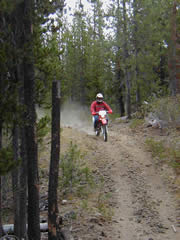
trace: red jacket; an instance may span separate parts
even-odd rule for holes
[[[112,110],[109,105],[105,102],[104,101],[100,103],[97,103],[97,101],[93,101],[90,108],[92,115],[96,115],[98,111],[99,112],[100,110],[104,110],[109,111],[107,112],[111,114],[112,112]]]

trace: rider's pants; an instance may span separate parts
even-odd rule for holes
[[[94,115],[93,118],[93,123],[95,129],[97,126],[99,116],[98,115]]]

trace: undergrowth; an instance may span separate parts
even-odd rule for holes
[[[43,142],[44,137],[50,132],[50,117],[48,117],[47,115],[43,117],[38,121],[37,126],[37,140],[39,144],[42,144]]]
[[[60,164],[61,174],[59,178],[60,186],[61,189],[65,195],[69,193],[73,193],[77,196],[87,196],[90,191],[91,188],[95,185],[94,182],[93,176],[91,171],[83,160],[84,154],[83,155],[76,145],[71,142],[69,148],[66,153],[61,156],[61,162]]]
[[[95,176],[92,171],[87,165],[87,164],[84,160],[85,155],[79,150],[77,145],[71,142],[68,149],[65,154],[61,155],[60,172],[59,183],[61,194],[65,197],[73,199],[74,198],[79,198],[80,202],[80,206],[82,210],[86,210],[86,212],[93,211],[95,208],[104,218],[109,219],[111,218],[113,214],[111,209],[109,205],[109,201],[110,195],[104,193],[104,180],[102,176]],[[92,202],[94,202],[94,207],[92,207]]]
[[[146,145],[151,152],[153,157],[156,158],[157,158],[162,162],[166,163],[175,169],[177,173],[180,173],[180,150],[176,145],[176,143],[172,143],[168,146],[166,146],[165,142],[161,141],[157,141],[152,138],[150,138],[145,141]]]
[[[158,99],[153,103],[152,112],[154,112],[157,117],[162,120],[167,122],[170,126],[174,126],[180,124],[180,107],[179,109],[180,101],[180,96],[178,95],[175,97],[166,97]]]
[[[134,129],[138,127],[143,125],[144,121],[144,119],[140,119],[134,118],[136,119],[132,119],[129,126],[131,129]]]

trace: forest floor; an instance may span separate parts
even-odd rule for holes
[[[116,240],[120,239],[125,240],[180,240],[180,180],[177,174],[172,167],[161,161],[152,157],[145,144],[146,139],[152,137],[162,140],[168,137],[166,133],[163,134],[157,129],[142,127],[135,130],[130,128],[129,123],[125,123],[113,121],[109,123],[108,141],[104,142],[102,136],[96,137],[90,122],[79,127],[68,124],[62,129],[61,136],[61,151],[66,152],[71,142],[76,145],[84,155],[83,159],[85,163],[91,171],[96,183],[95,186],[83,188],[83,183],[81,183],[82,188],[78,195],[74,192],[62,195],[62,191],[59,191],[59,211],[63,224],[62,228],[69,231],[73,237],[68,239],[81,240]],[[47,200],[46,184],[44,180],[49,159],[47,152],[48,151],[48,139],[46,139],[46,151],[42,152],[40,158],[42,187],[41,188],[41,198],[42,206],[44,206],[43,201]],[[46,218],[47,214],[46,208],[41,207],[41,219]]]

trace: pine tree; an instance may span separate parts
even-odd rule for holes
[[[49,174],[49,178],[48,199],[48,239],[51,240],[61,239],[58,235],[58,225],[57,221],[58,213],[58,204],[57,193],[58,183],[60,152],[60,82],[58,81],[53,81],[52,88],[52,119],[51,136],[52,140],[51,145],[51,157]]]
[[[23,18],[24,28],[24,46],[25,56],[23,61],[24,67],[24,98],[26,109],[26,124],[25,128],[26,144],[27,151],[28,173],[28,235],[29,239],[36,240],[40,239],[40,223],[39,200],[39,186],[38,167],[37,144],[35,127],[36,129],[36,123],[35,100],[35,84],[34,67],[33,44],[33,37],[32,39],[33,33],[33,16],[34,4],[33,0],[24,0],[24,14]]]

